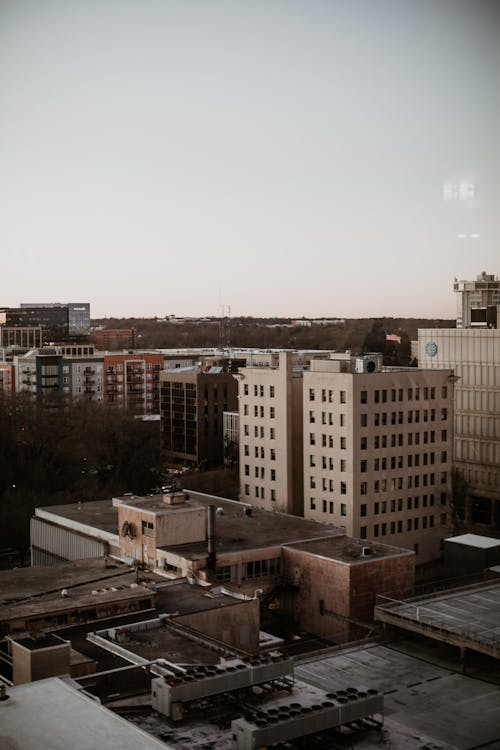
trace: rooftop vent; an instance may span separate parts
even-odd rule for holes
[[[164,503],[170,505],[180,505],[185,503],[189,498],[188,494],[183,492],[177,492],[173,492],[163,493],[162,498]]]
[[[361,551],[361,556],[364,557],[369,557],[373,556],[373,550],[371,547],[365,546],[364,546]]]

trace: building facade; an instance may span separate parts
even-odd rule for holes
[[[452,368],[457,379],[455,389],[454,432],[455,436],[454,453],[455,476],[454,507],[458,521],[463,530],[474,530],[480,533],[500,533],[500,329],[486,329],[476,330],[464,329],[419,329],[419,364],[426,368],[439,370]]]
[[[160,406],[161,424],[161,445],[164,458],[170,463],[197,466],[203,462],[209,465],[222,463],[224,454],[223,413],[229,411],[235,411],[237,407],[237,382],[231,373],[222,371],[221,367],[209,368],[207,372],[197,367],[192,368],[162,371],[160,378],[161,402]]]
[[[240,452],[240,491],[242,500],[268,510],[273,510],[299,515],[303,515],[302,430],[302,384],[303,368],[294,368],[294,356],[292,352],[282,350],[275,365],[245,367],[239,371]]]
[[[344,527],[348,535],[362,539],[373,539],[415,551],[419,564],[439,557],[442,540],[449,535],[453,433],[453,372],[448,369],[439,372],[412,368],[380,368],[380,355],[368,355],[364,357],[312,362],[311,369],[303,374],[304,517]]]
[[[103,356],[104,368],[104,399],[109,403],[116,403],[140,414],[158,414],[160,409],[160,399],[159,395],[160,375],[164,360],[162,353],[145,353],[131,354],[116,353]]]
[[[4,308],[0,310],[0,323],[8,327],[16,327],[27,328],[42,327],[43,344],[50,344],[68,341],[87,341],[90,333],[90,303],[54,303],[52,304],[21,304],[19,308]]]
[[[500,280],[492,274],[482,272],[475,281],[455,280],[454,290],[457,295],[457,329],[466,328],[500,328]]]

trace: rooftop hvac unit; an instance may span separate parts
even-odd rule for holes
[[[379,372],[381,368],[381,356],[376,354],[371,355],[365,355],[365,356],[356,358],[355,363],[355,373],[370,373]]]

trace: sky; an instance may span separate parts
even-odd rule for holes
[[[20,302],[89,301],[92,317],[219,315],[222,306],[233,315],[304,317],[455,317],[453,278],[474,279],[481,272],[500,274],[500,0],[1,0],[0,13],[0,306],[17,306]]]

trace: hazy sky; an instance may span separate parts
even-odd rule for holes
[[[92,316],[216,315],[222,301],[234,315],[333,316],[454,316],[453,277],[473,278],[482,271],[500,274],[500,0],[60,0],[0,0],[0,306],[29,301],[90,301]]]

